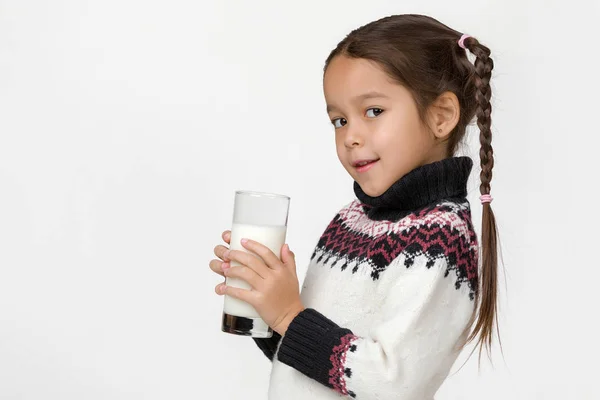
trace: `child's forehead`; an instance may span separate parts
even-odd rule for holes
[[[325,72],[324,81],[324,85],[340,85],[357,84],[371,85],[375,83],[385,83],[389,80],[387,75],[383,69],[375,62],[367,59],[343,57],[340,56],[333,59]]]
[[[344,103],[359,103],[365,100],[372,99],[391,99],[402,95],[403,87],[393,80],[374,62],[362,59],[354,59],[338,60],[334,59],[325,72],[323,83],[323,88],[328,112],[337,108]]]
[[[333,59],[324,74],[323,87],[326,95],[360,96],[371,92],[375,92],[390,95],[394,88],[392,87],[397,85],[383,69],[380,65],[375,62],[370,60],[344,57],[339,56]]]

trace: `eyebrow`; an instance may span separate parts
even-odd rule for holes
[[[352,100],[355,102],[363,101],[364,100],[374,98],[382,98],[389,99],[389,96],[386,95],[380,92],[375,91],[371,91],[354,97]],[[327,107],[327,113],[332,112],[330,111],[336,110],[336,107],[328,104]]]

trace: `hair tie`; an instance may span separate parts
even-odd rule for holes
[[[489,194],[484,194],[486,195],[482,195],[480,198],[482,204],[487,203],[491,203],[493,200],[492,196]]]
[[[467,49],[464,42],[466,39],[471,37],[471,36],[467,34],[463,34],[459,40],[458,43],[461,48],[466,49]]]

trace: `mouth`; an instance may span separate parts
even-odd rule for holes
[[[370,169],[375,163],[379,161],[379,159],[376,159],[372,160],[359,160],[352,163],[352,166],[359,172],[364,172]]]

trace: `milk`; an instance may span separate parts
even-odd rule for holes
[[[286,226],[264,226],[233,223],[231,233],[230,249],[248,252],[241,244],[241,239],[245,238],[250,239],[262,244],[267,247],[279,258],[281,253],[281,249],[285,242],[286,234]],[[249,304],[235,298],[225,295],[223,311],[227,314],[240,317],[253,318],[260,318],[255,309]],[[226,285],[250,290],[251,286],[243,280],[235,278],[226,278]],[[238,266],[241,264],[231,260],[231,267]]]

